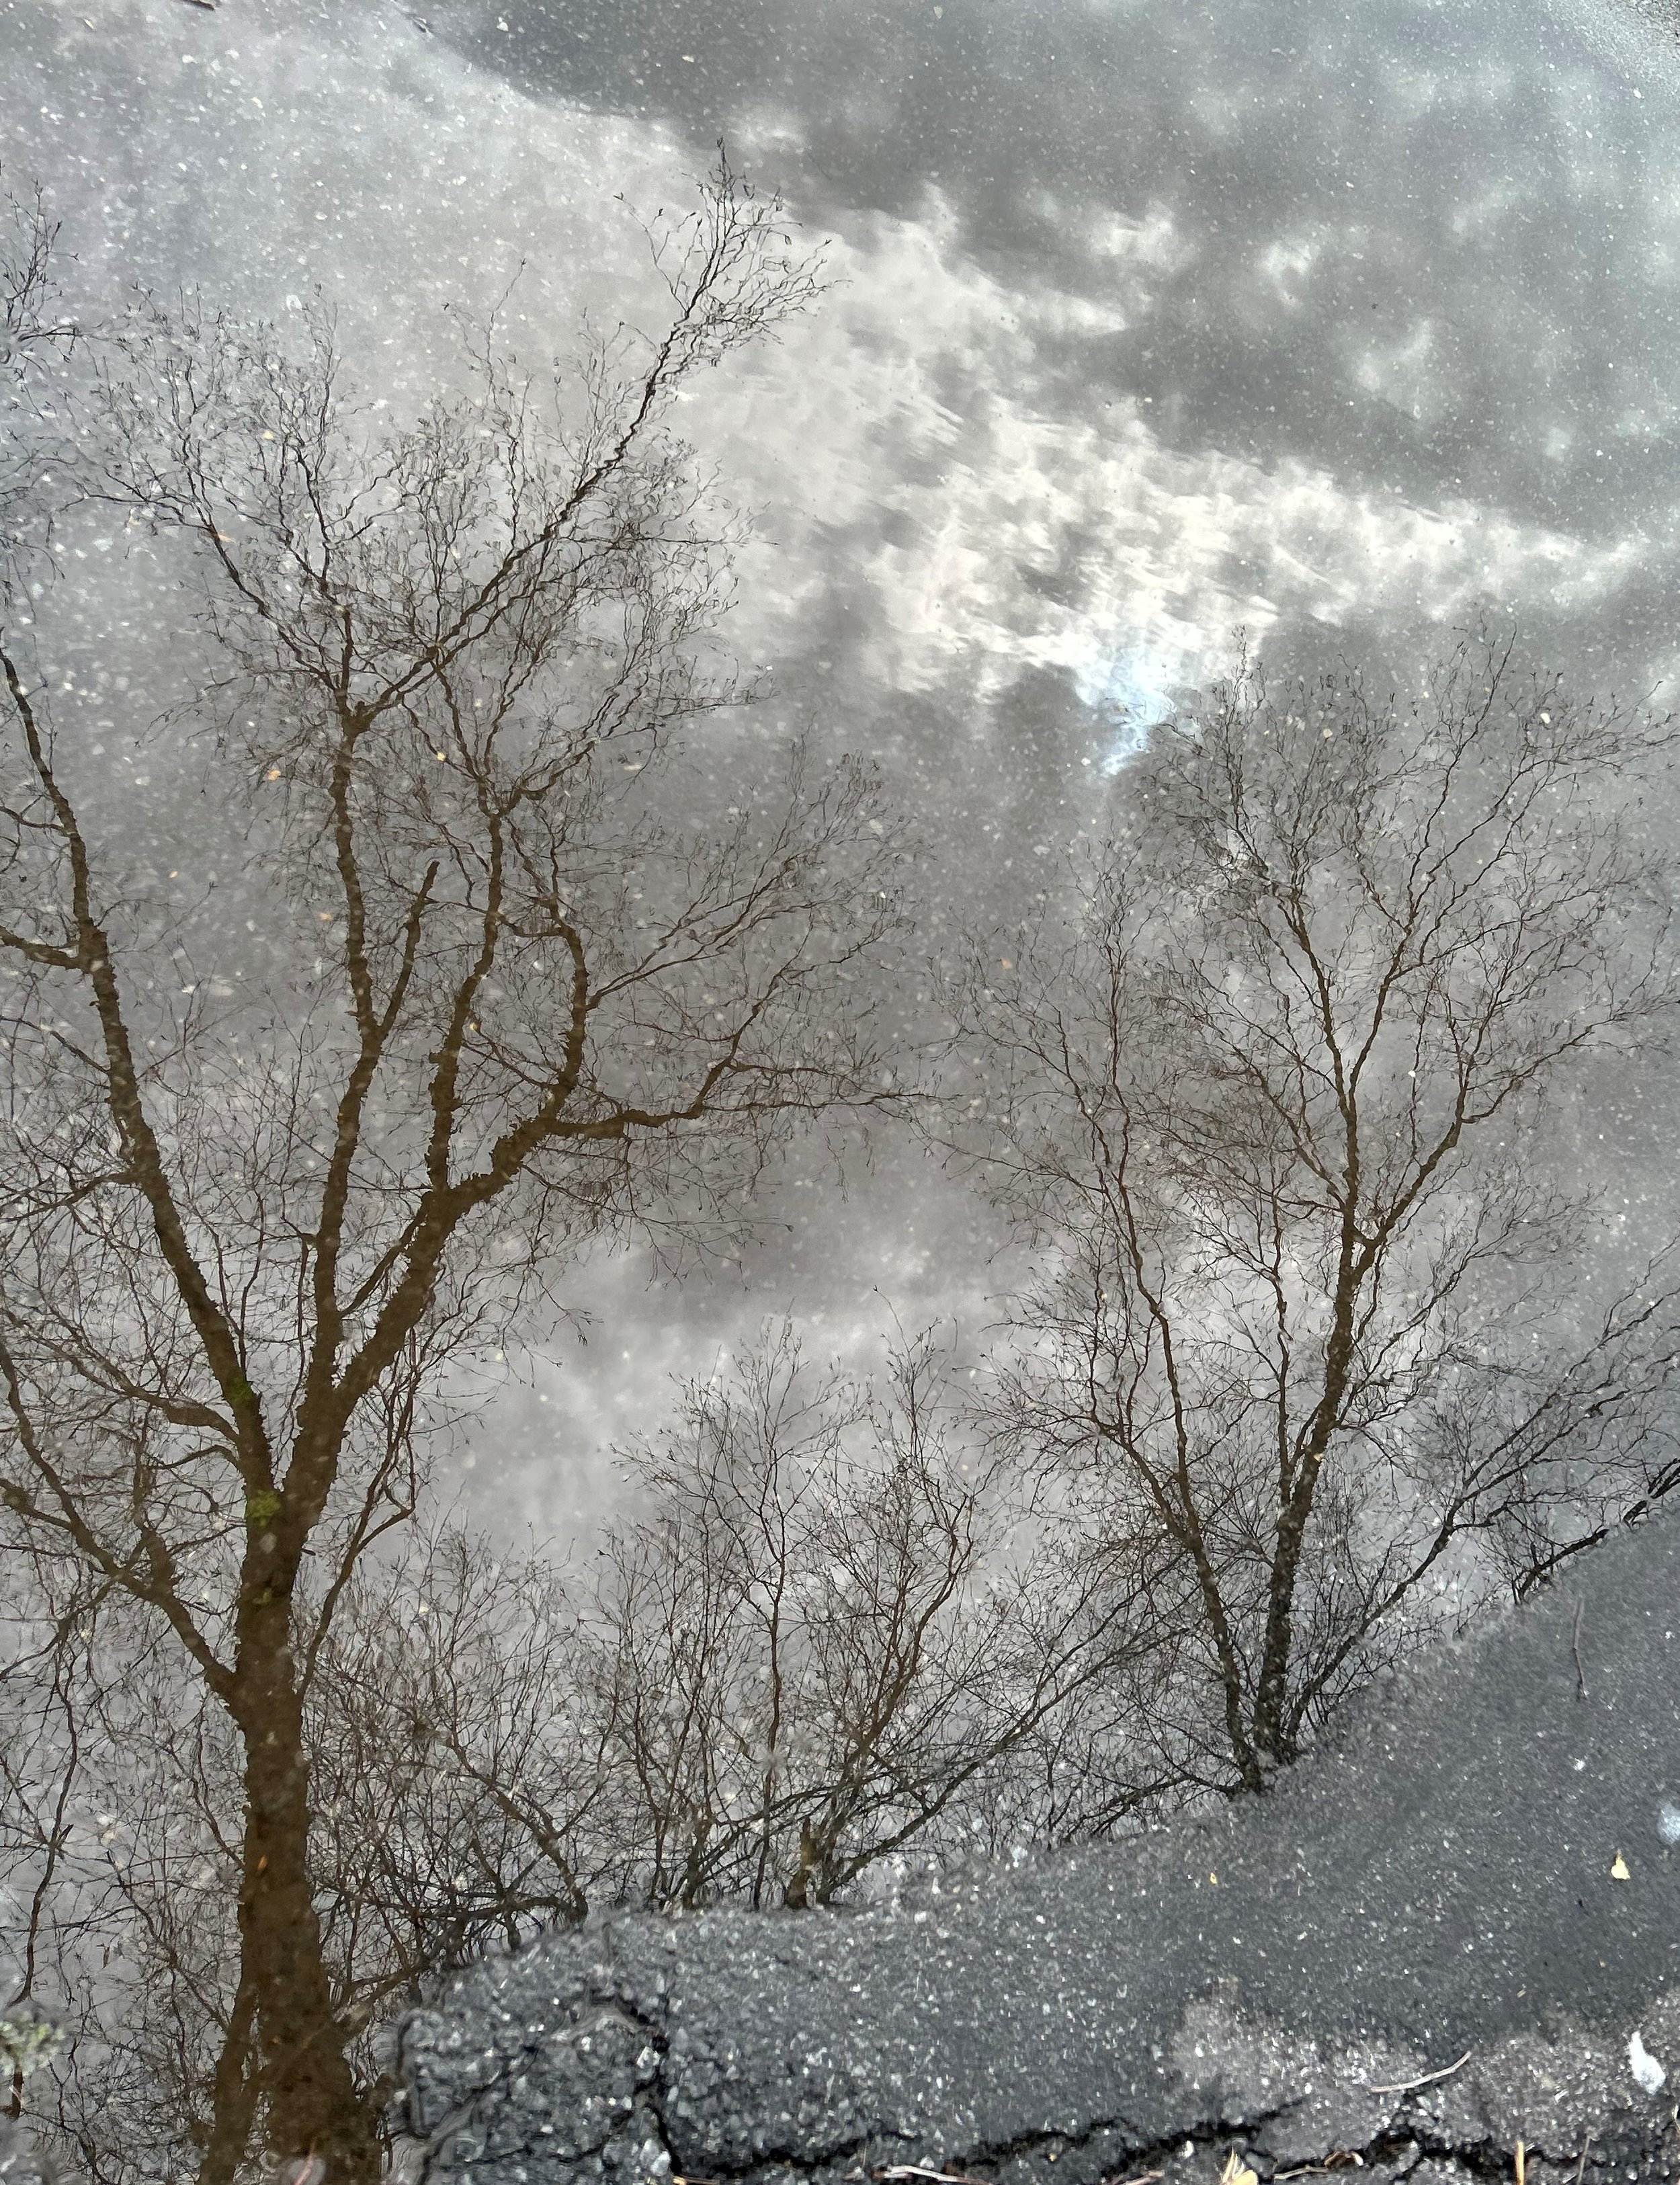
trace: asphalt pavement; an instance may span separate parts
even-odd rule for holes
[[[1543,1597],[1428,1657],[1368,1701],[1339,1741],[1292,1769],[1274,1791],[1123,1844],[923,1881],[890,1904],[828,1913],[625,1914],[471,1970],[438,2009],[413,2014],[399,2031],[408,2130],[402,2166],[431,2185],[576,2185],[871,2181],[904,2168],[1001,2185],[1087,2185],[1152,2175],[1182,2183],[1353,2171],[1380,2180],[1677,2178],[1680,2164],[1680,1513],[1666,1513],[1577,1559]]]

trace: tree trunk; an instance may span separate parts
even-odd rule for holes
[[[1293,1634],[1293,1605],[1307,1528],[1313,1512],[1318,1478],[1346,1400],[1353,1366],[1356,1305],[1367,1270],[1356,1260],[1353,1215],[1359,1171],[1357,1142],[1350,1137],[1348,1157],[1350,1186],[1343,1212],[1340,1263],[1337,1281],[1333,1322],[1326,1352],[1323,1386],[1310,1424],[1310,1433],[1279,1520],[1269,1592],[1268,1614],[1253,1728],[1253,1745],[1267,1765],[1286,1765],[1298,1757],[1298,1741],[1286,1720]]]
[[[1307,1524],[1310,1517],[1322,1451],[1309,1452],[1294,1491],[1280,1520],[1269,1589],[1268,1613],[1251,1741],[1264,1765],[1286,1766],[1298,1756],[1298,1742],[1286,1721],[1292,1641],[1292,1611]]]
[[[300,2163],[318,2156],[326,2165],[327,2185],[376,2185],[381,2164],[374,2116],[355,2083],[335,2016],[309,1867],[309,1777],[301,1700],[296,1688],[287,1601],[272,1595],[248,1605],[243,1618],[233,1707],[245,1744],[246,1827],[239,1917],[243,1982],[250,1986],[260,2030],[268,2139],[275,2156]]]

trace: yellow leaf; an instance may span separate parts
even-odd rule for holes
[[[1631,1878],[1630,1870],[1621,1853],[1618,1851],[1610,1870],[1611,1878],[1619,1881],[1626,1881]]]
[[[1228,2155],[1220,2177],[1220,2185],[1259,2185],[1257,2173],[1242,2160],[1234,2149]]]

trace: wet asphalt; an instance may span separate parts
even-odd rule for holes
[[[402,2029],[413,2164],[488,2185],[800,2175],[862,2177],[896,2163],[1066,2180],[1130,2176],[1139,2161],[1217,2177],[1236,2147],[1260,2177],[1332,2156],[1380,2177],[1514,2176],[1510,2149],[1527,2138],[1529,2180],[1577,2173],[1669,2177],[1680,2144],[1680,1521],[1668,1512],[1577,1559],[1543,1597],[1427,1658],[1367,1702],[1341,1740],[1295,1768],[1273,1792],[1125,1844],[921,1881],[891,1905],[812,1915],[722,1910],[674,1922],[630,1914],[469,1973],[445,2003]]]

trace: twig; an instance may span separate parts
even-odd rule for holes
[[[1578,1597],[1573,1623],[1572,1644],[1577,1677],[1578,1697],[1584,1702],[1588,1698],[1588,1693],[1580,1651],[1580,1634],[1585,1597]]]
[[[877,2180],[896,2181],[916,2179],[934,2181],[935,2185],[988,2185],[988,2182],[973,2178],[960,2173],[947,2173],[924,2165],[899,2165],[876,2170],[873,2174]],[[698,2181],[690,2181],[689,2185],[698,2185]]]
[[[1526,2157],[1525,2143],[1519,2138],[1515,2145],[1515,2185],[1527,2185]]]
[[[1588,2131],[1584,2137],[1577,2167],[1576,2185],[1582,2185],[1588,2152],[1592,2143],[1593,2134]]]
[[[991,2182],[976,2179],[961,2173],[951,2173],[919,2165],[897,2165],[878,2169],[872,2174],[877,2181],[889,2181],[890,2185],[901,2185],[901,2181],[915,2180],[929,2181],[929,2185],[991,2185]],[[1149,2171],[1125,2179],[1116,2177],[1101,2180],[1099,2185],[1160,2185],[1165,2172]],[[673,2178],[672,2185],[712,2185],[711,2181]]]
[[[1469,2059],[1474,2051],[1467,2050],[1454,2063],[1410,2082],[1396,2084],[1372,2086],[1364,2090],[1376,2093],[1406,2093],[1413,2092],[1446,2078],[1460,2069]]]

